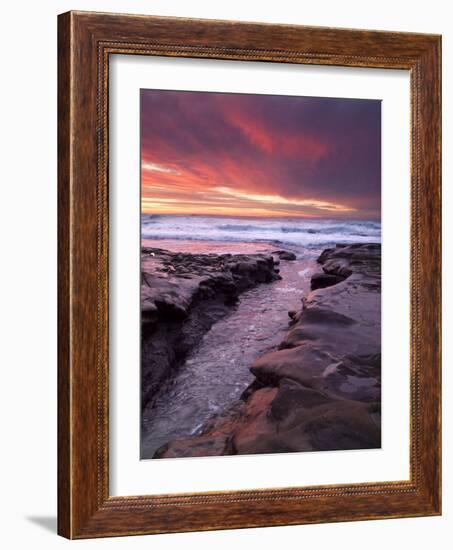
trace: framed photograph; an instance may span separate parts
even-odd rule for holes
[[[78,12],[59,15],[58,195],[59,213],[58,531],[67,539],[434,515],[441,514],[440,242],[441,184],[441,38],[435,35]]]

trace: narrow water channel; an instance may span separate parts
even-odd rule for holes
[[[142,427],[142,458],[151,458],[156,450],[168,441],[197,434],[211,417],[220,414],[236,403],[245,388],[254,380],[249,368],[257,357],[278,347],[288,328],[288,311],[299,309],[302,297],[308,293],[311,275],[317,270],[315,259],[317,255],[313,253],[307,257],[300,253],[296,261],[281,261],[280,268],[281,280],[268,284],[261,284],[241,295],[239,303],[232,312],[215,324],[204,336],[197,347],[193,349],[175,375],[163,385],[152,406],[144,411]]]

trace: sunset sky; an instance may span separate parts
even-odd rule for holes
[[[141,90],[141,146],[142,212],[156,214],[188,214],[235,216],[348,218],[353,219],[378,219],[380,215],[381,146],[381,101],[299,97],[168,91]]]

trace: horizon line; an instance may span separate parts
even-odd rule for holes
[[[365,217],[361,218],[347,217],[339,217],[331,216],[327,217],[315,216],[305,216],[277,215],[273,216],[245,215],[237,214],[239,215],[217,214],[194,214],[190,213],[186,214],[178,213],[155,213],[145,212],[141,211],[141,216],[170,217],[193,218],[199,217],[208,218],[229,218],[234,219],[238,218],[253,219],[267,219],[271,220],[280,219],[303,220],[308,221],[330,221],[328,220],[337,221],[349,221],[353,222],[368,221],[377,222],[381,223],[381,217]]]

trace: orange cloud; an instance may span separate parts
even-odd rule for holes
[[[307,133],[302,133],[298,135],[286,134],[275,129],[268,127],[263,120],[253,115],[245,109],[239,109],[236,105],[232,108],[227,104],[223,111],[229,123],[239,128],[252,144],[258,147],[264,152],[268,154],[279,154],[287,156],[298,155],[316,163],[328,153],[328,147],[326,143]]]
[[[142,209],[148,213],[162,213],[261,216],[348,217],[358,218],[379,216],[380,203],[380,112],[378,102],[349,102],[345,100],[188,92],[148,91],[142,92],[142,140],[141,161]]]

